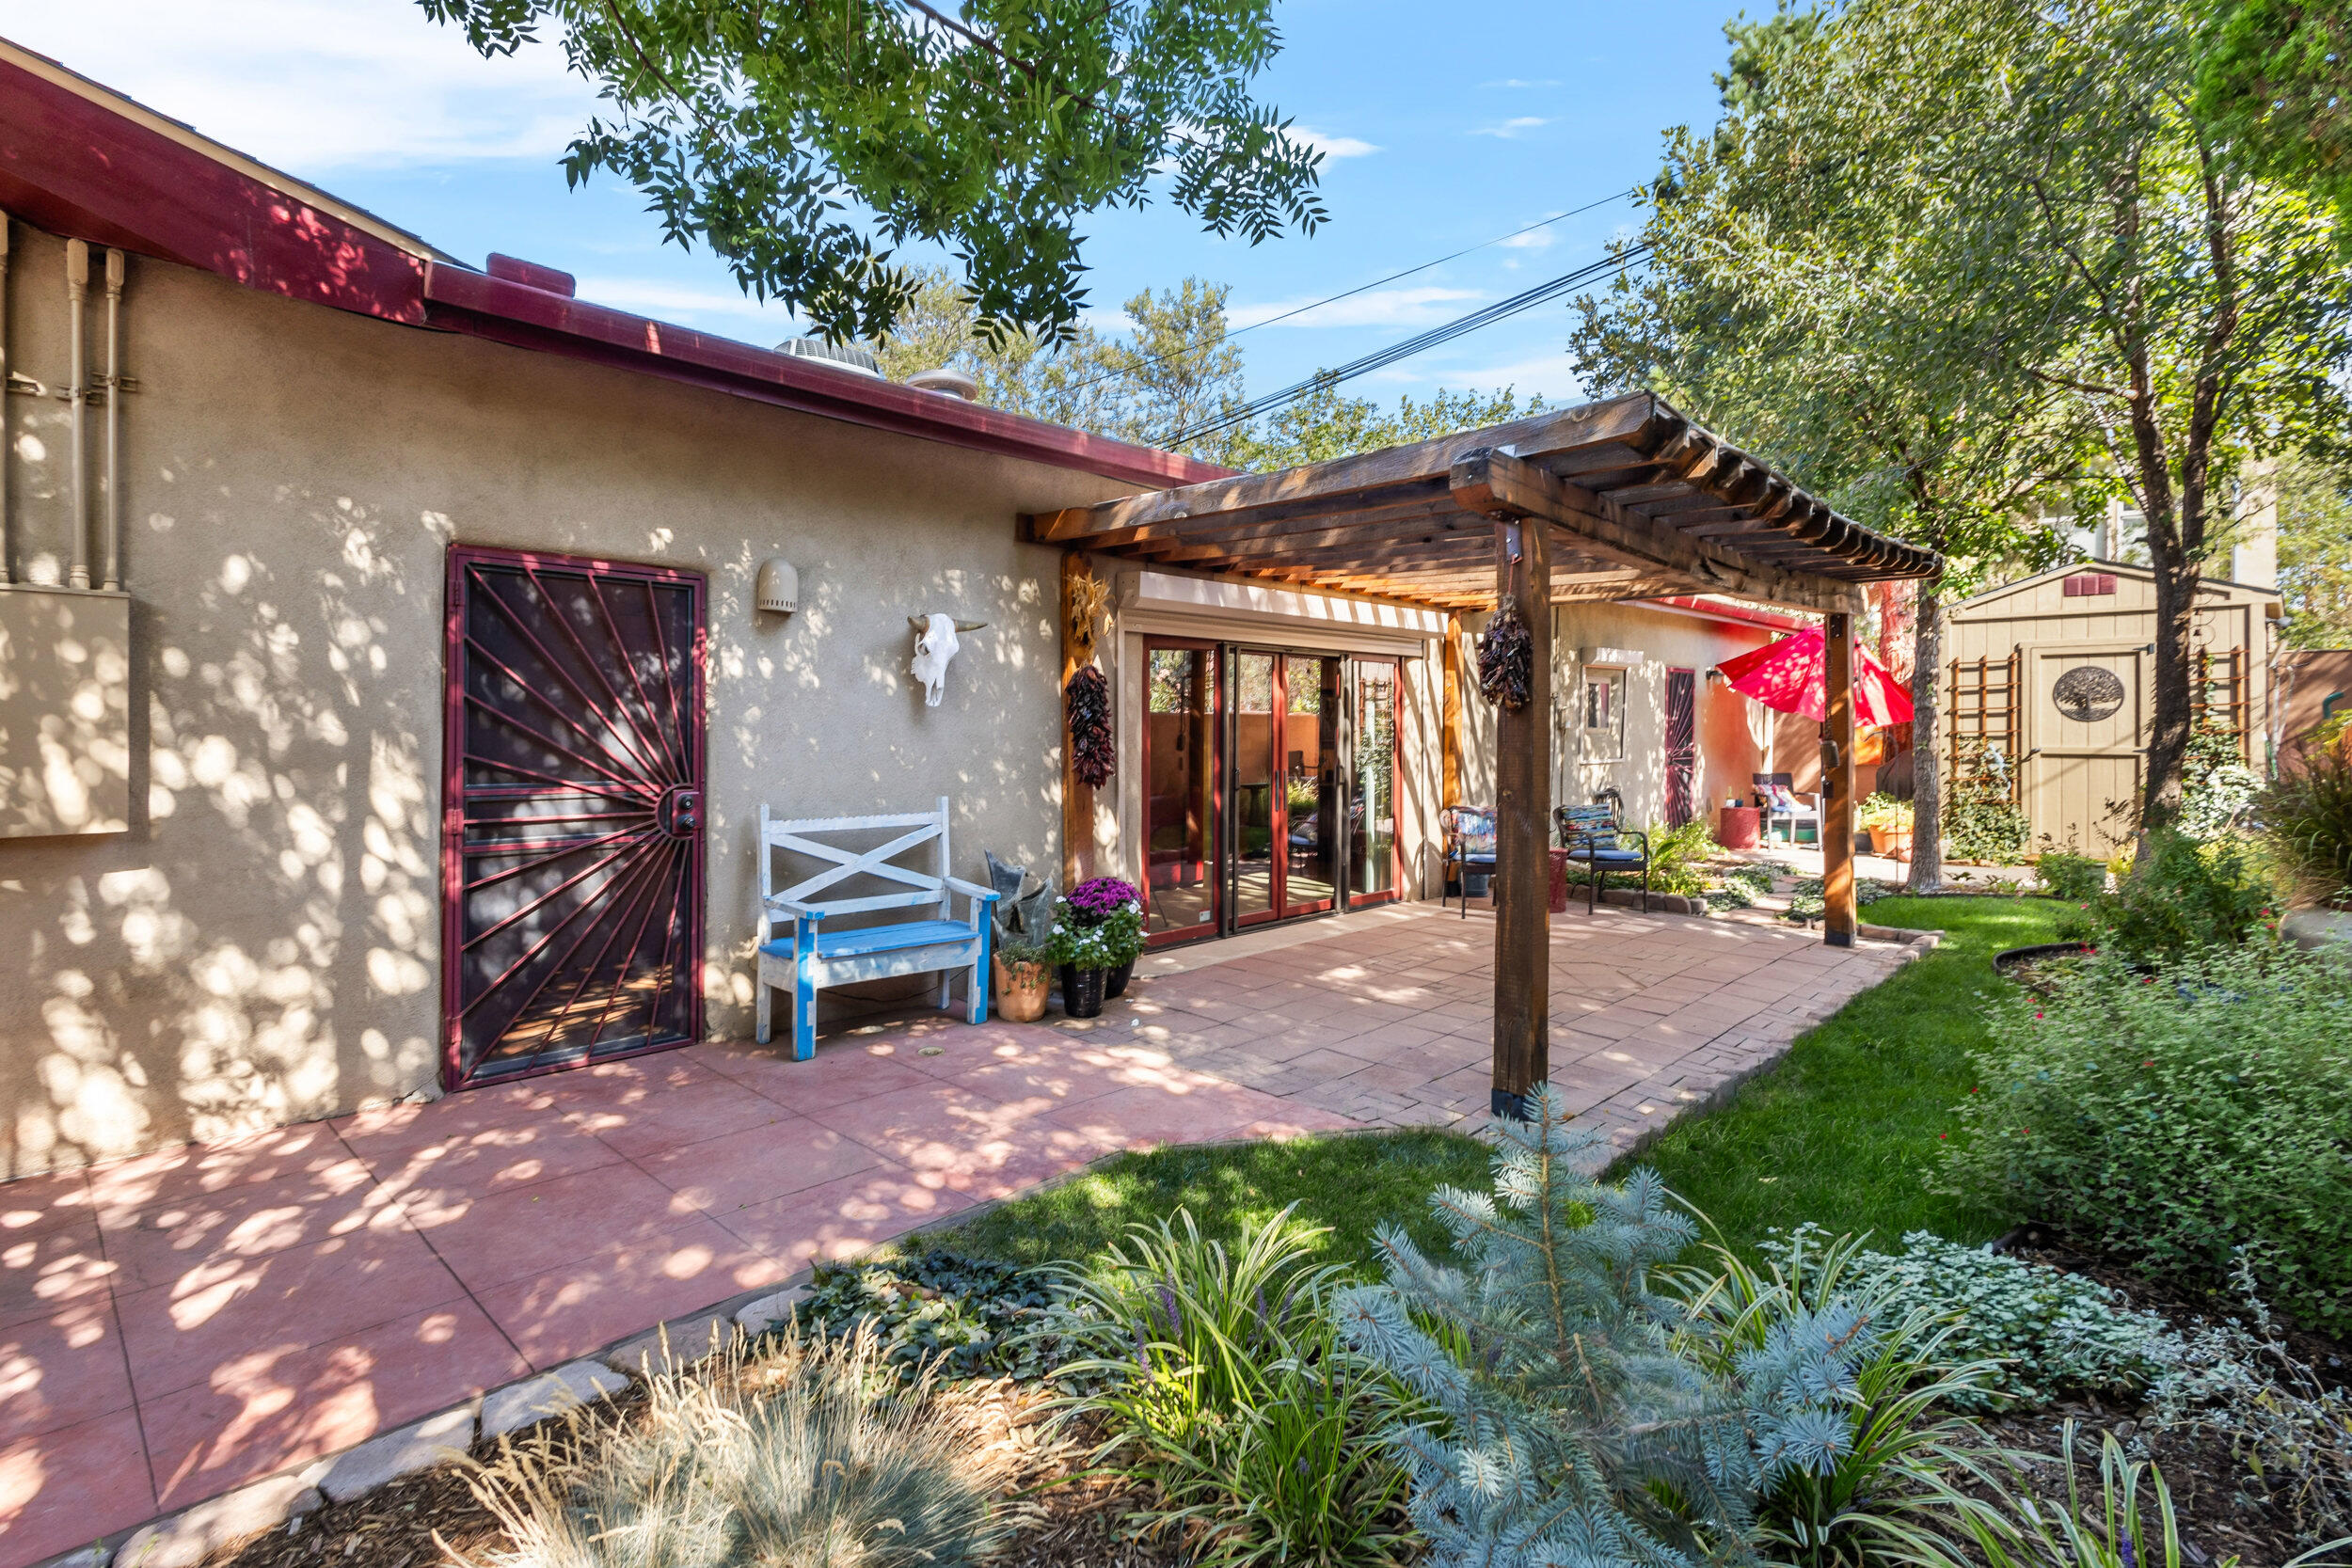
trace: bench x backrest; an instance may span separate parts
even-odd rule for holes
[[[817,819],[773,820],[761,806],[759,870],[762,942],[771,936],[771,896],[812,906],[827,916],[934,905],[943,920],[949,914],[949,798],[941,797],[935,812]],[[774,887],[774,858],[782,850],[824,863],[824,868],[780,891]],[[862,876],[897,885],[898,892],[826,899],[821,894]],[[879,831],[893,832],[884,842],[866,849],[850,849],[826,840],[827,835],[867,834]],[[935,843],[934,871],[925,872],[894,863],[898,858]]]

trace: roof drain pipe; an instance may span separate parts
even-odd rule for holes
[[[86,303],[89,274],[88,245],[85,240],[69,239],[66,257],[69,310],[70,368],[67,393],[71,405],[71,478],[72,551],[68,583],[72,588],[85,590],[90,587],[87,491],[87,462]]]
[[[121,372],[120,310],[125,278],[125,259],[122,250],[110,247],[105,251],[104,275],[106,296],[106,358],[105,376],[103,586],[109,593],[121,591],[120,440],[124,381]]]

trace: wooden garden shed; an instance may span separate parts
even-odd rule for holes
[[[1949,778],[1955,787],[1971,774],[2003,784],[2026,816],[2031,841],[2103,855],[2131,836],[2153,716],[2156,589],[2148,567],[2096,560],[2048,571],[1963,600],[1947,611],[1946,679]],[[2200,584],[2193,629],[2196,722],[2233,735],[2243,761],[2259,769],[2266,765],[2264,735],[2272,694],[2269,658],[2281,603],[2277,590],[2208,578]]]

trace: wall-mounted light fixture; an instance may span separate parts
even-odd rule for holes
[[[793,565],[781,558],[771,558],[761,562],[755,577],[755,607],[758,611],[788,615],[797,611],[799,593],[798,574]]]

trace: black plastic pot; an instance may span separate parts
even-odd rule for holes
[[[1117,998],[1124,993],[1132,977],[1135,960],[1130,959],[1105,972],[1104,998]]]
[[[1085,1019],[1100,1016],[1105,998],[1105,983],[1111,972],[1100,968],[1081,969],[1072,965],[1062,965],[1058,971],[1064,1013],[1071,1018]]]

